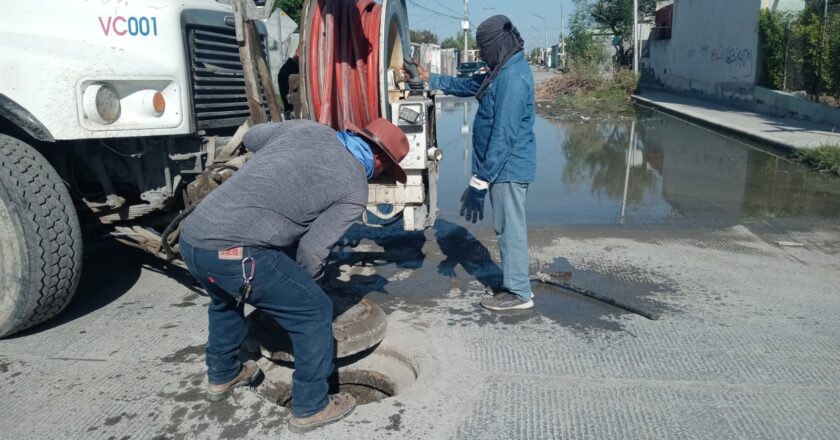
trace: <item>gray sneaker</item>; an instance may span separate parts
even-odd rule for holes
[[[492,297],[501,293],[502,293],[506,292],[500,288],[494,287],[486,286],[484,290],[483,295],[488,297]]]
[[[480,304],[485,308],[496,311],[521,310],[530,309],[534,307],[533,298],[526,301],[518,296],[510,293],[504,292],[506,293],[500,293],[488,298],[481,300]]]

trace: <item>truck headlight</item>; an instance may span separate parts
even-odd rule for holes
[[[94,122],[105,125],[112,124],[120,117],[121,109],[120,99],[116,91],[108,85],[100,84],[92,84],[85,89],[83,97],[83,109],[86,117]]]
[[[129,78],[99,77],[80,80],[77,91],[77,112],[80,124],[90,132],[111,132],[122,131],[174,129],[182,125],[186,119],[181,96],[181,88],[175,78],[161,77],[145,77]]]

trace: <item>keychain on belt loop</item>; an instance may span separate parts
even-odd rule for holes
[[[251,257],[242,258],[242,268],[243,284],[239,292],[237,299],[236,307],[238,308],[243,301],[248,299],[252,290],[251,282],[254,278],[255,274],[255,260]]]

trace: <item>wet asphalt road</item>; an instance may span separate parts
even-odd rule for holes
[[[542,438],[835,439],[840,429],[840,335],[838,281],[840,270],[840,179],[815,174],[776,156],[662,114],[639,110],[636,118],[593,123],[538,120],[538,178],[529,191],[528,209],[532,271],[572,271],[571,283],[662,314],[656,322],[550,287],[534,285],[537,308],[531,313],[492,314],[475,307],[484,285],[499,282],[498,253],[490,223],[468,224],[457,216],[458,200],[469,176],[469,127],[475,108],[469,100],[441,100],[438,138],[445,155],[440,182],[441,216],[434,229],[421,233],[356,227],[333,253],[329,289],[336,294],[367,296],[382,306],[390,316],[386,345],[411,363],[418,376],[391,398],[358,408],[352,417],[309,437],[313,438]],[[228,401],[213,406],[201,400],[207,300],[192,289],[189,277],[142,254],[103,240],[88,245],[82,284],[74,301],[56,320],[0,342],[1,411],[0,438],[290,438],[284,426],[289,413],[258,391],[240,390]]]

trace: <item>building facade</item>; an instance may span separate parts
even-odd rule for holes
[[[732,101],[736,103],[752,101],[756,80],[759,51],[758,17],[764,0],[675,0],[672,5],[663,6],[657,16],[657,24],[643,52],[640,64],[643,88],[659,89],[718,100]]]

